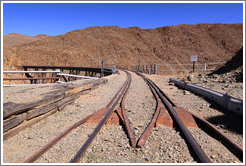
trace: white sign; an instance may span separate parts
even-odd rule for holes
[[[196,55],[197,56],[192,56],[190,57],[190,61],[193,62],[198,60],[198,56]]]

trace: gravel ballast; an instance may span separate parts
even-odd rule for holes
[[[190,148],[178,128],[172,128],[165,126],[158,126],[153,129],[143,148],[134,148],[130,147],[129,141],[123,126],[118,125],[105,125],[87,150],[84,156],[79,162],[82,163],[195,163],[200,162]],[[45,145],[74,123],[100,109],[105,107],[113,96],[123,84],[126,79],[126,73],[120,71],[120,73],[108,77],[107,84],[100,85],[99,88],[92,91],[76,99],[74,103],[66,106],[63,111],[58,112],[26,129],[22,131],[17,135],[3,142],[3,163],[21,163],[27,159]],[[126,112],[131,124],[137,140],[145,129],[154,114],[156,106],[156,102],[149,88],[142,78],[138,76],[134,73],[130,72],[132,76],[132,82],[125,102]],[[97,124],[92,124],[86,123],[76,128],[35,162],[40,163],[66,163],[70,161],[88,138]],[[147,75],[179,106],[184,108],[193,113],[207,119],[217,116],[222,116],[226,114],[208,106],[211,105],[205,100],[191,93],[183,91],[168,83],[168,77],[160,76],[153,76]],[[215,139],[200,129],[188,127],[192,134],[201,146],[212,162],[231,163],[240,163],[241,161]],[[229,137],[233,137],[238,143],[242,145],[242,134],[235,131],[229,130],[220,123],[217,128],[223,128],[223,130]]]

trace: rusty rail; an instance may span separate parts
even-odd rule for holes
[[[150,88],[153,94],[157,101],[156,110],[151,121],[148,125],[143,133],[137,141],[134,134],[128,118],[127,118],[124,105],[125,99],[130,87],[131,83],[131,76],[127,71],[127,78],[122,86],[110,101],[105,108],[102,109],[83,119],[71,126],[48,144],[24,162],[30,163],[35,161],[48,150],[75,128],[84,123],[90,118],[94,115],[101,111],[106,111],[106,114],[103,114],[103,117],[99,124],[77,153],[74,158],[69,162],[73,163],[78,162],[85,153],[87,149],[90,145],[96,136],[100,131],[104,124],[107,124],[108,120],[112,117],[113,113],[115,110],[116,105],[120,103],[120,108],[117,109],[117,113],[124,124],[126,128],[126,131],[130,141],[131,146],[141,148],[143,147],[155,124],[161,112],[161,107],[165,106],[168,110],[172,117],[176,122],[194,151],[197,155],[201,162],[207,163],[211,162],[200,146],[193,137],[189,131],[180,117],[179,118],[178,108],[159,87],[155,84],[149,79],[142,75],[141,73],[136,73],[141,76]],[[232,140],[222,133],[215,127],[210,123],[203,119],[193,114],[188,111],[183,110],[190,114],[198,121],[202,124],[206,126],[212,131],[218,135],[224,140],[232,147],[238,151],[243,156],[243,151],[242,147],[232,141]]]
[[[235,142],[222,132],[218,129],[212,124],[206,120],[188,111],[184,109],[182,109],[193,116],[196,120],[197,121],[198,121],[203,125],[207,127],[207,128],[218,136],[225,141],[228,145],[236,150],[240,156],[240,158],[244,158],[242,157],[243,155],[243,147],[242,147]],[[172,106],[173,106],[174,110],[177,110],[175,109],[179,107],[164,93],[164,92],[160,90],[160,88],[154,83],[153,83],[161,93],[162,93]]]
[[[154,128],[154,124],[155,125],[159,115],[160,114],[161,102],[159,97],[155,91],[148,82],[146,82],[150,88],[155,98],[156,98],[157,104],[156,110],[152,119],[142,134],[138,140],[137,146],[138,148],[142,148],[144,145],[153,128]]]
[[[228,144],[226,145],[228,145],[235,150],[236,150],[237,154],[236,154],[241,161],[243,158],[243,147],[240,146],[240,145],[233,141],[233,140],[223,133],[212,124],[206,120],[186,110],[183,110],[189,113],[194,117],[196,121],[200,122],[201,124],[205,126],[211,131],[218,136]],[[173,108],[175,109],[179,107],[177,107],[177,106]]]
[[[32,156],[28,158],[28,159],[23,162],[26,163],[32,163],[36,161],[37,159],[51,148],[63,138],[74,129],[85,122],[91,117],[101,111],[102,109],[98,111],[90,115],[85,118],[84,118],[71,126],[66,130],[63,132],[58,136],[52,140],[52,141],[42,148]],[[128,72],[128,76],[127,79],[122,86],[114,96],[109,102],[105,108],[102,108],[108,110],[109,108],[116,99],[118,95],[119,97],[120,92],[124,92],[124,89],[125,91],[127,85],[129,84],[129,80],[130,75]],[[82,156],[78,156],[80,157],[77,157],[76,161],[78,161],[78,159]],[[118,98],[116,103],[117,103],[119,98]],[[131,85],[127,86],[129,87]],[[122,93],[121,94],[122,96]]]
[[[228,137],[228,136],[218,129],[212,124],[206,120],[188,111],[177,106],[176,105],[158,86],[150,80],[145,78],[144,79],[148,82],[146,82],[149,86],[150,84],[149,82],[151,81],[151,84],[154,85],[157,91],[159,91],[164,97],[166,99],[166,103],[169,103],[170,107],[177,113],[177,110],[181,110],[191,115],[195,120],[198,124],[200,128],[204,127],[204,126],[210,131],[220,138],[220,139],[224,141],[226,146],[230,146],[229,147],[234,149],[236,151],[232,151],[242,162],[243,160],[243,147],[238,144]],[[143,75],[140,76],[144,77]],[[230,149],[229,149],[230,151],[232,150]]]
[[[35,162],[38,158],[51,148],[59,141],[74,129],[85,122],[85,121],[89,119],[92,115],[90,115],[76,123],[71,126],[66,130],[58,136],[45,146],[37,152],[32,156],[23,162],[26,163],[31,163]]]
[[[125,106],[124,102],[125,104],[125,99],[127,94],[129,90],[129,88],[131,84],[131,79],[130,79],[127,89],[121,101],[120,108],[121,106],[121,112],[123,117],[122,117],[124,121],[124,124],[126,128],[127,134],[129,138],[130,142],[130,144],[134,149],[136,146],[136,138],[133,131],[131,126],[130,123],[130,122],[127,116],[126,115]]]
[[[129,73],[127,73],[127,78],[126,83],[123,87],[123,89],[119,95],[119,96],[111,107],[111,108],[107,110],[108,113],[106,115],[101,121],[87,140],[71,161],[71,163],[75,163],[79,161],[79,160],[84,154],[89,146],[92,142],[96,136],[100,131],[103,126],[107,121],[112,114],[116,105],[117,105],[119,101],[122,97],[125,92],[126,92],[127,88],[130,88],[126,85],[128,85],[131,79],[131,77]]]
[[[171,103],[167,100],[163,94],[163,91],[161,94],[160,90],[161,91],[151,80],[147,78],[143,75],[139,73],[136,73],[139,75],[147,82],[151,85],[158,95],[163,103],[166,107],[173,118],[177,123],[179,127],[189,143],[200,160],[201,162],[206,163],[211,163],[210,159],[208,157],[197,142],[179,117],[176,111],[173,107]]]
[[[235,142],[230,138],[218,129],[212,124],[206,120],[188,111],[184,109],[182,109],[193,116],[196,121],[201,122],[199,123],[207,127],[207,129],[208,129],[215,134],[225,141],[231,148],[235,149],[237,153],[236,155],[241,161],[243,158],[243,147],[238,144]],[[175,111],[178,107],[179,108],[163,91],[162,92],[158,86],[156,86],[160,91],[167,99],[173,107]],[[152,84],[156,85],[155,83]]]

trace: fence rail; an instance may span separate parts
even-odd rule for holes
[[[133,70],[149,74],[158,74],[168,72],[193,72],[197,71],[202,72],[207,72],[214,71],[218,65],[222,65],[226,63],[227,62],[212,62],[210,63],[198,63],[192,64],[194,63],[186,64],[153,64],[149,65],[143,64],[136,66],[133,67]]]
[[[59,70],[55,70],[57,71],[3,71],[3,74],[14,74],[29,73],[58,73],[62,72]]]
[[[3,71],[4,76],[6,76],[6,77],[2,79],[6,81],[15,80],[30,80],[31,85],[32,84],[43,83],[51,82],[50,83],[54,82],[61,81],[60,79],[64,80],[66,82],[75,80],[80,79],[98,79],[96,78],[107,76],[116,73],[116,66],[115,64],[110,67],[105,67],[105,63],[101,59],[101,67],[96,68],[90,67],[76,67],[56,66],[18,66],[24,69],[22,70],[24,71]],[[12,74],[20,74],[26,77],[18,77],[18,78],[14,76],[12,78]],[[9,83],[11,82],[7,82],[5,83]]]
[[[80,78],[93,79],[99,79],[96,77],[91,77],[78,75],[74,75],[68,74],[59,73],[56,75],[60,76],[64,76],[73,77]]]
[[[59,80],[59,77],[36,77],[26,78],[20,77],[22,78],[3,78],[3,80],[39,80],[50,79],[54,79]]]
[[[177,70],[173,69],[175,70],[157,70],[160,71],[193,71],[193,69],[183,69]],[[196,69],[196,71],[205,71],[204,69]],[[211,71],[215,70],[213,69],[206,69],[206,71]]]
[[[191,64],[157,64],[155,65],[162,66],[183,66],[188,65],[189,66],[193,66],[193,63],[189,63]],[[204,66],[205,64],[210,65],[216,65],[220,64],[224,64],[227,62],[220,62],[214,63],[210,62],[212,63],[197,63],[194,65],[199,65]]]

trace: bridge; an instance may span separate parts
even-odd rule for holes
[[[110,75],[117,72],[115,67],[111,68],[113,69],[108,68],[104,68],[102,64],[102,68],[82,67],[74,67],[54,66],[18,66],[17,68],[23,70],[17,71],[3,71],[3,74],[24,74],[24,77],[6,77],[2,79],[5,80],[30,80],[31,85],[32,84],[43,83],[48,83],[46,82],[53,83],[58,82],[58,81],[62,82],[66,82],[73,81],[79,79],[91,79],[102,78],[102,77]]]

